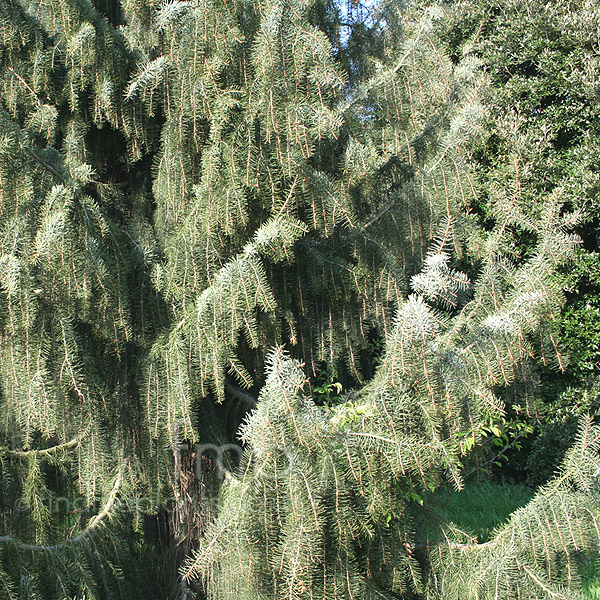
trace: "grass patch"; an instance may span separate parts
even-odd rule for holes
[[[498,526],[506,522],[511,513],[528,503],[536,492],[530,488],[520,484],[502,485],[491,482],[467,483],[461,492],[447,491],[438,495],[431,507],[440,517],[442,521],[452,521],[461,528],[476,535],[480,543],[486,542],[491,532]]]
[[[585,597],[591,600],[600,600],[600,557],[590,563],[582,574],[582,589]]]
[[[535,490],[519,484],[501,484],[485,481],[479,483],[471,482],[466,484],[462,491],[445,491],[435,496],[428,507],[444,522],[451,521],[466,532],[476,535],[480,544],[486,542],[495,528],[507,522],[512,512],[527,504],[535,494]],[[581,591],[587,600],[600,600],[600,557],[590,561],[581,573],[582,579]]]

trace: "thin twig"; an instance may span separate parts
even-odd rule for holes
[[[240,400],[252,408],[255,408],[258,404],[256,399],[249,394],[245,392],[241,389],[228,382],[225,382],[225,390],[229,393],[236,398]]]

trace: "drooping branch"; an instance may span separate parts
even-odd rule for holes
[[[76,536],[55,544],[50,545],[36,544],[28,544],[15,539],[10,536],[0,536],[0,543],[5,543],[12,544],[20,549],[28,551],[41,551],[52,552],[71,545],[80,543],[90,536],[94,531],[100,527],[109,516],[111,511],[115,505],[118,493],[123,481],[124,471],[122,466],[119,470],[112,489],[102,510],[94,516],[84,530]]]
[[[34,449],[23,451],[10,450],[6,449],[5,450],[6,455],[13,458],[27,458],[32,456],[41,457],[53,455],[62,450],[67,450],[76,447],[83,437],[84,433],[66,442],[44,449]]]
[[[70,440],[53,446],[48,448],[24,450],[13,450],[0,447],[0,452],[3,451],[8,456],[12,458],[17,458],[42,457],[51,456],[63,450],[67,450],[75,448],[79,443],[87,434],[92,424],[88,424],[84,431]]]

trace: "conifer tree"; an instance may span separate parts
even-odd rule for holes
[[[526,384],[532,335],[541,335],[545,352],[544,317],[562,300],[548,273],[568,257],[575,240],[567,233],[572,220],[557,196],[540,200],[538,214],[525,213],[519,190],[497,202],[493,231],[480,231],[464,209],[474,189],[467,153],[482,124],[484,80],[477,59],[467,54],[455,65],[436,38],[440,10],[409,11],[399,1],[383,2],[366,18],[329,0],[172,0],[167,2],[124,0],[2,0],[0,19],[0,329],[1,482],[0,595],[9,598],[109,598],[188,597],[206,592],[213,598],[337,598],[423,595],[451,599],[474,589],[500,598],[517,588],[522,597],[561,597],[563,586],[577,587],[577,560],[597,542],[598,430],[583,422],[580,438],[556,478],[484,548],[449,524],[425,538],[417,533],[418,499],[449,481],[461,486],[461,466],[480,439],[483,416],[502,411],[496,388]],[[217,497],[218,479],[191,481],[185,444],[233,442],[243,418],[244,457],[238,475],[229,475],[216,506],[198,501]],[[310,400],[307,380],[326,362],[364,386],[330,413]],[[520,227],[538,239],[535,253],[521,265],[512,258],[506,231]],[[386,338],[384,359],[371,382],[362,364],[372,332]],[[480,264],[473,282],[454,264],[468,256]],[[181,556],[204,533],[202,544],[177,575]],[[174,507],[170,519],[155,517],[168,500]],[[167,560],[173,572],[156,577],[157,565]],[[367,33],[375,40],[360,51],[359,38]],[[152,536],[151,525],[169,530]]]

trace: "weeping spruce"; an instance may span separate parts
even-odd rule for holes
[[[578,598],[583,561],[599,547],[600,429],[587,418],[557,474],[485,542],[434,515],[426,500],[451,485],[460,490],[473,451],[481,443],[485,424],[504,411],[504,399],[516,394],[535,411],[533,355],[560,366],[559,342],[545,329],[564,301],[551,273],[568,261],[577,240],[569,233],[578,218],[561,201],[560,189],[528,208],[529,192],[520,186],[518,157],[506,170],[508,183],[489,200],[489,219],[483,228],[468,209],[478,192],[477,174],[469,169],[469,159],[487,124],[485,78],[475,55],[447,56],[436,32],[447,15],[437,7],[408,8],[401,0],[384,0],[369,6],[325,0],[0,0],[0,599],[212,598],[216,600],[398,598],[450,599]],[[325,364],[355,383],[335,407],[318,406],[311,397],[311,382]],[[195,444],[236,444],[244,450],[224,474],[212,460],[191,453]],[[381,364],[373,371],[367,350],[375,338],[385,340]],[[527,257],[517,256],[511,242],[519,231],[533,241]]]

